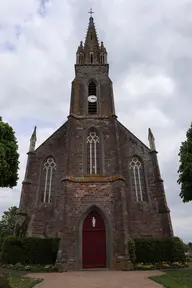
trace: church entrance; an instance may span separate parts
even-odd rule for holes
[[[104,221],[99,213],[93,210],[88,215],[85,219],[84,221],[82,233],[82,252],[83,268],[87,269],[92,268],[105,268],[106,266],[106,232],[105,225]]]

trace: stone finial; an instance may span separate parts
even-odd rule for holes
[[[33,152],[35,150],[36,140],[37,142],[36,131],[36,125],[34,129],[34,130],[31,136],[30,141],[29,152]]]
[[[156,151],[155,140],[154,136],[150,128],[148,130],[148,138],[149,144],[151,151]]]

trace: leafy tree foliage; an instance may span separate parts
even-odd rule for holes
[[[3,122],[1,116],[0,119],[0,187],[7,187],[12,188],[17,185],[18,176],[19,160],[18,147],[17,142],[14,131],[13,130],[11,126],[7,123]]]
[[[180,164],[178,172],[179,174],[178,183],[181,184],[181,188],[180,197],[182,198],[183,202],[188,202],[192,200],[192,123],[189,129],[186,134],[186,141],[182,142],[181,145],[179,154],[180,160]]]
[[[0,235],[4,237],[9,235],[13,235],[14,234],[14,230],[16,222],[16,217],[18,212],[18,208],[15,206],[13,206],[3,213],[2,218],[0,221]]]

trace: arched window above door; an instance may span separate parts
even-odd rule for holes
[[[101,140],[98,133],[97,129],[93,128],[89,129],[86,139],[87,153],[87,174],[101,174]]]

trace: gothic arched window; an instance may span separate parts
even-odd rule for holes
[[[138,201],[147,201],[147,198],[145,180],[144,171],[142,163],[136,156],[134,156],[131,161],[129,165],[129,168],[131,172],[131,180],[133,189],[135,196],[135,200]]]
[[[90,52],[90,63],[93,64],[93,60],[94,54],[93,52]]]
[[[56,168],[56,164],[53,158],[52,157],[48,157],[44,163],[43,166],[43,184],[41,196],[41,202],[45,202],[47,203],[52,202],[52,183]]]
[[[94,81],[92,81],[89,83],[88,90],[88,113],[91,114],[96,114],[97,112],[97,100],[96,91],[97,93],[96,85]]]
[[[86,141],[87,147],[87,174],[101,174],[101,156],[100,141],[99,136],[96,130],[95,131],[94,129],[89,131]]]

